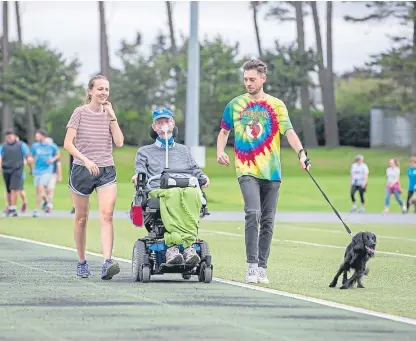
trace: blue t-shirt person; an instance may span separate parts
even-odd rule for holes
[[[408,170],[408,178],[409,184],[408,191],[416,191],[416,167],[409,167]]]
[[[33,171],[33,175],[41,175],[47,173],[53,173],[54,166],[53,163],[48,163],[49,160],[56,156],[59,150],[56,144],[51,144],[47,143],[43,144],[39,142],[37,142],[32,145],[31,152],[32,155],[35,159],[35,165]]]

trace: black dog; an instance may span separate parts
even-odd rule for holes
[[[328,287],[336,287],[339,276],[343,273],[343,279],[341,289],[345,289],[352,288],[357,281],[357,288],[364,288],[361,280],[363,276],[368,274],[369,270],[366,268],[366,264],[370,258],[374,257],[376,245],[376,235],[370,232],[360,232],[354,236],[351,242],[347,247],[344,256],[344,260],[334,278]],[[351,269],[355,270],[354,274],[348,279],[347,274]]]

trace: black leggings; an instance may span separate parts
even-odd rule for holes
[[[410,205],[409,202],[410,198],[413,196],[414,192],[415,191],[408,191],[408,194],[406,204],[408,210]]]
[[[353,185],[351,187],[351,199],[354,204],[355,202],[355,195],[356,191],[359,191],[360,199],[362,204],[366,203],[365,202],[364,197],[365,188],[360,187],[362,186],[357,186]]]

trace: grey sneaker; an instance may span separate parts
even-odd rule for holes
[[[246,271],[246,276],[245,278],[246,282],[251,283],[258,283],[258,268],[254,268],[248,267]]]
[[[258,270],[258,283],[264,284],[268,284],[270,283],[268,277],[267,278],[267,273],[265,268],[259,267]]]
[[[363,207],[361,207],[359,211],[359,213],[365,213],[365,208]]]
[[[166,250],[166,264],[182,264],[184,263],[184,259],[182,255],[179,251],[179,250],[178,246],[174,246],[169,248]]]
[[[102,267],[102,271],[101,278],[103,280],[110,280],[116,275],[120,272],[120,268],[118,263],[110,259],[109,259],[105,261]]]
[[[200,262],[200,258],[197,253],[195,249],[191,247],[187,247],[189,248],[185,248],[183,254],[185,262],[188,265],[192,265],[190,264],[196,265]]]
[[[77,276],[83,278],[88,278],[90,274],[88,267],[88,263],[85,261],[83,262],[78,262],[77,267]]]

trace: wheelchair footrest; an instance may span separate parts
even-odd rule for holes
[[[193,269],[199,265],[186,265],[185,263],[181,264],[173,264],[161,263],[159,267],[159,273],[178,273],[189,272]]]

